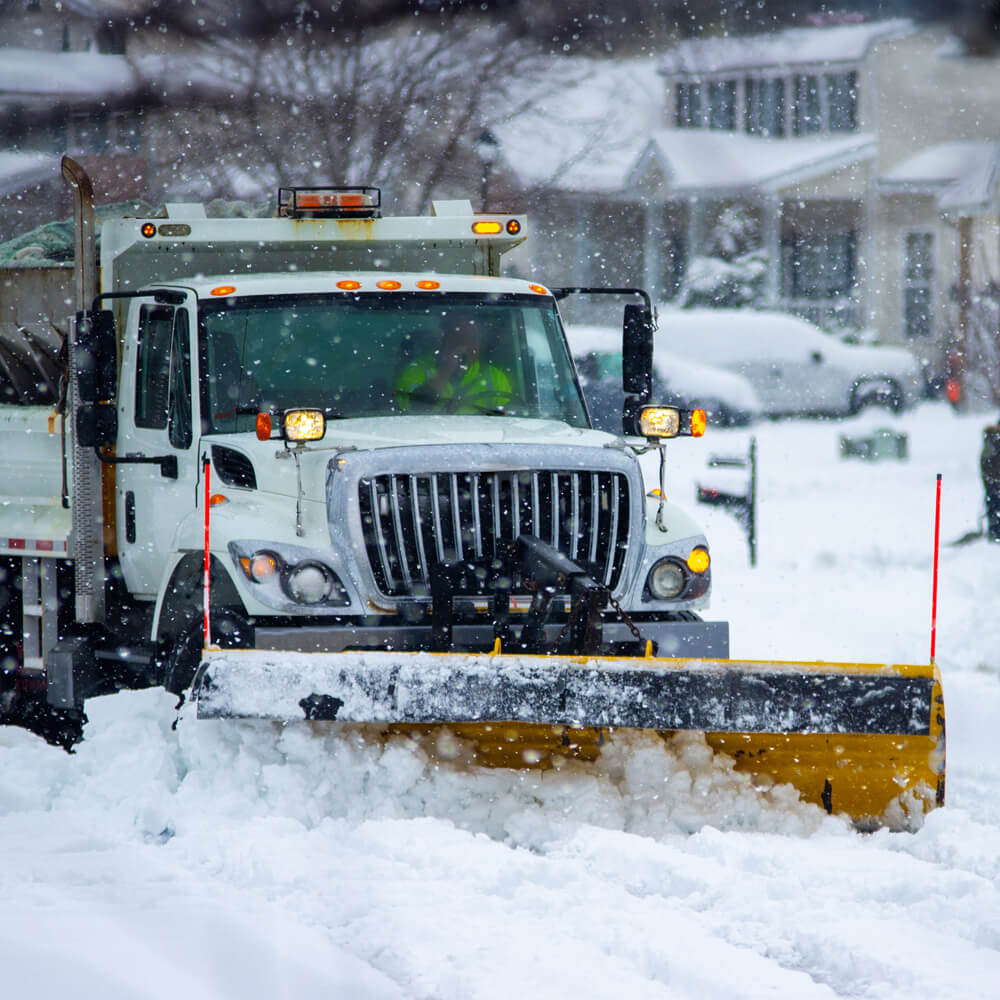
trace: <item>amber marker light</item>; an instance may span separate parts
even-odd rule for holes
[[[532,292],[545,295],[549,294],[547,288],[538,284],[530,284],[529,288]]]
[[[707,427],[707,415],[704,409],[698,408],[691,411],[690,426],[690,431],[692,436],[699,437],[704,435]]]
[[[220,297],[233,295],[236,291],[236,287],[231,285],[223,285],[212,289],[210,293],[213,296]]]
[[[473,232],[479,235],[496,235],[503,232],[503,227],[499,221],[493,220],[479,220],[473,223],[472,228]]]
[[[151,238],[156,235],[157,230],[155,225],[151,222],[147,222],[142,225],[140,231],[142,236],[146,238]]]
[[[509,235],[518,235],[521,230],[521,223],[516,219],[509,219],[506,225],[506,230]]]
[[[388,279],[376,282],[376,287],[383,290],[397,290],[401,288],[401,282],[393,279]]]
[[[704,573],[708,568],[710,564],[710,559],[708,551],[704,548],[700,547],[696,547],[689,555],[687,559],[687,565],[690,570],[695,573]]]
[[[266,441],[271,438],[272,430],[272,419],[269,413],[261,412],[256,415],[256,435],[259,440]]]
[[[416,288],[423,290],[435,290],[440,288],[440,282],[432,280],[420,280],[416,282]]]
[[[229,501],[228,498],[225,494],[217,493],[211,495],[209,499],[209,505],[214,507]]]
[[[361,288],[361,283],[356,280],[341,280],[336,283],[336,287],[342,290],[353,291]]]

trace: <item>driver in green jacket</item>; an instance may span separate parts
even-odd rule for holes
[[[513,397],[511,379],[503,369],[483,357],[481,332],[474,317],[457,313],[446,316],[442,324],[442,337],[440,350],[422,356],[409,363],[397,379],[394,393],[399,409],[461,414],[500,413]]]

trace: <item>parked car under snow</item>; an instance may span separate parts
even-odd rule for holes
[[[765,415],[849,415],[871,405],[882,405],[897,412],[915,404],[922,394],[923,382],[918,361],[905,348],[847,344],[802,319],[783,313],[748,310],[670,310],[660,310],[658,337],[672,353],[744,376],[754,386]]]
[[[658,333],[654,342],[654,402],[688,408],[700,407],[705,409],[711,423],[718,426],[736,426],[749,424],[762,410],[755,389],[745,377],[711,365],[676,355],[662,341],[662,334]],[[601,429],[620,434],[623,397],[621,385],[621,329],[606,326],[570,325],[566,331],[594,424]]]

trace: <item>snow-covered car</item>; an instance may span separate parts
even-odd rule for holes
[[[761,404],[753,387],[744,376],[674,354],[657,333],[654,343],[654,402],[688,408],[699,407],[706,409],[709,421],[716,426],[739,426],[748,424],[761,413]],[[570,325],[566,332],[594,423],[601,429],[620,433],[623,397],[621,385],[621,329],[608,326]]]
[[[897,412],[915,404],[922,394],[923,380],[917,359],[905,348],[848,344],[800,318],[783,313],[748,310],[695,310],[661,309],[658,335],[674,354],[745,376],[754,386],[766,415],[844,415],[856,413],[868,405],[882,405]]]

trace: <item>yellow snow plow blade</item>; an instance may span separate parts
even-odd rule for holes
[[[194,687],[198,718],[252,718],[382,725],[392,732],[427,734],[443,726],[473,746],[476,760],[486,767],[547,767],[559,756],[596,760],[609,733],[618,729],[654,731],[667,738],[680,730],[701,731],[716,752],[726,754],[761,787],[790,782],[806,800],[862,823],[877,822],[900,796],[909,799],[907,809],[928,810],[944,802],[945,761],[944,702],[936,666],[684,659],[380,652],[304,653],[257,650],[213,650],[205,653]]]

